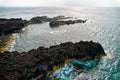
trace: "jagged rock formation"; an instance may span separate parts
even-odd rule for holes
[[[33,17],[29,22],[29,24],[40,24],[44,22],[48,22],[52,20],[53,19],[46,16],[36,16],[38,17]]]
[[[46,16],[36,16],[38,17],[33,17],[29,22],[29,24],[40,24],[46,22],[55,21],[57,20],[68,19],[72,17],[59,16],[55,16],[57,17],[50,18]]]
[[[0,36],[3,35],[5,35],[18,32],[20,30],[27,25],[27,21],[26,20],[22,20],[21,18],[16,19],[12,18],[14,19],[0,19]]]
[[[40,47],[37,49],[36,50],[34,49],[28,52],[19,53],[17,52],[6,52],[2,54],[0,54],[0,80],[28,80],[34,78],[38,80],[45,80],[45,78],[54,72],[61,67],[61,64],[63,64],[67,62],[69,62],[73,59],[82,60],[89,60],[100,59],[101,57],[106,55],[104,51],[102,46],[98,43],[90,41],[90,42],[85,41],[81,41],[77,43],[74,43],[70,42],[59,44],[61,45],[54,46],[48,47],[50,48]]]
[[[64,21],[60,21],[54,20],[56,21],[52,21],[49,23],[50,27],[59,27],[60,26],[73,24],[78,23],[84,23],[88,20],[70,20]]]

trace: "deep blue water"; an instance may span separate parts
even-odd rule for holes
[[[51,17],[57,16],[58,15],[62,15],[69,16],[80,19],[88,19],[87,23],[83,24],[76,24],[67,26],[67,25],[59,27],[60,28],[50,28],[48,24],[49,23],[30,25],[24,29],[24,32],[15,34],[15,40],[11,43],[9,51],[20,51],[18,52],[28,51],[34,48],[38,48],[39,46],[43,46],[50,47],[48,46],[53,45],[56,43],[66,42],[68,41],[77,42],[81,40],[88,40],[88,41],[92,40],[101,43],[105,50],[108,55],[107,56],[102,58],[96,66],[90,69],[87,68],[96,64],[96,61],[78,62],[78,64],[82,65],[86,68],[82,69],[77,69],[75,72],[73,69],[73,63],[77,62],[73,61],[65,66],[65,67],[59,70],[54,74],[49,77],[53,77],[55,76],[60,78],[63,80],[74,80],[72,79],[79,80],[120,80],[120,8],[118,7],[112,7],[92,8],[85,8],[81,7],[71,8],[55,8],[51,7],[27,8],[16,8],[10,7],[12,8],[0,8],[0,18],[17,18],[19,17],[24,19],[28,19],[28,20],[34,16],[38,16],[45,15]]]

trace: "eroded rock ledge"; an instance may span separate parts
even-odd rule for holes
[[[104,51],[102,46],[98,43],[90,41],[91,42],[85,41],[81,41],[76,43],[69,42],[63,43],[59,45],[48,47],[50,48],[40,47],[37,49],[36,50],[34,49],[28,52],[19,53],[17,52],[5,52],[4,54],[0,54],[0,80],[28,80],[32,78],[34,78],[38,80],[43,80],[48,76],[53,73],[58,69],[61,68],[61,64],[63,64],[67,62],[71,62],[69,61],[73,59],[82,60],[91,60],[100,59],[101,57],[106,55]]]

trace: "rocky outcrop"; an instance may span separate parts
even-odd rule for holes
[[[20,30],[27,25],[27,21],[25,20],[23,20],[20,18],[16,19],[0,19],[0,36],[3,35],[5,35],[18,32]]]
[[[60,21],[54,20],[56,21],[52,21],[49,23],[50,27],[59,27],[60,26],[73,24],[78,23],[84,23],[88,20],[70,20],[64,21]]]
[[[29,24],[40,24],[46,22],[55,21],[57,20],[68,19],[72,17],[59,16],[55,16],[57,17],[50,18],[46,16],[36,16],[38,17],[33,17],[29,22]]]
[[[57,16],[52,18],[52,21],[62,20],[65,19],[69,19],[73,17],[68,17],[64,16],[60,15],[62,16]]]
[[[45,78],[54,72],[54,71],[60,68],[60,64],[62,64],[66,62],[66,61],[68,62],[73,59],[82,60],[89,60],[100,59],[101,57],[106,55],[104,51],[102,46],[98,43],[90,41],[90,42],[85,41],[81,41],[77,43],[74,43],[70,42],[59,44],[61,45],[52,46],[48,48],[42,47],[40,47],[37,49],[36,50],[34,49],[28,52],[19,53],[17,52],[5,52],[4,54],[0,54],[0,80],[28,80],[34,78],[36,78],[38,80],[45,80]],[[56,68],[57,65],[57,69]]]
[[[0,52],[3,52],[7,50],[6,47],[9,43],[9,41],[10,43],[12,39],[12,35],[10,34],[15,33],[21,31],[21,29],[25,27],[26,25],[27,27],[27,21],[25,20],[20,19],[22,18],[15,18],[17,19],[13,18],[9,19],[0,18]]]
[[[78,23],[84,23],[87,21],[85,20],[73,20],[61,21],[59,20],[68,19],[72,17],[59,16],[55,16],[57,17],[50,18],[46,16],[36,16],[38,17],[33,17],[31,20],[27,21],[28,20],[23,20],[20,18],[15,18],[17,19],[13,18],[9,19],[0,18],[0,36],[9,34],[18,32],[20,30],[26,26],[26,25],[31,24],[40,24],[44,22],[51,22],[49,23],[50,27],[57,27],[62,25],[66,25]]]
[[[40,24],[44,22],[48,22],[52,20],[53,19],[46,16],[36,16],[38,17],[33,17],[29,22],[29,24]]]

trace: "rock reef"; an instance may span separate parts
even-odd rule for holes
[[[60,65],[62,64],[69,63],[72,59],[83,60],[91,60],[100,59],[101,57],[106,55],[102,46],[98,43],[90,41],[91,42],[86,41],[82,41],[74,43],[70,42],[62,43],[60,45],[52,46],[48,48],[42,47],[40,47],[37,49],[36,50],[34,49],[28,52],[19,53],[17,52],[4,52],[4,54],[0,54],[0,80],[29,80],[33,78],[36,80],[45,80],[49,75],[53,73],[57,70],[62,67],[64,67]]]
[[[56,21],[52,21],[49,23],[50,27],[59,27],[60,26],[73,24],[78,23],[84,23],[88,20],[70,20],[64,21],[60,21],[54,20]]]
[[[36,16],[38,17],[33,17],[29,22],[29,24],[40,24],[44,22],[48,22],[52,20],[53,19],[46,16]]]
[[[28,21],[30,25],[31,24],[41,24],[41,23],[54,21],[66,19],[68,19],[72,17],[59,16],[55,16],[57,17],[50,18],[46,16],[36,16],[38,17],[33,17],[32,19]]]
[[[31,24],[40,24],[45,22],[49,22],[49,26],[52,27],[59,27],[60,26],[73,24],[78,23],[84,23],[88,20],[65,20],[67,19],[71,19],[72,17],[58,16],[51,18],[50,18],[46,16],[36,16],[38,17],[33,17],[32,19],[28,21],[30,25]]]

